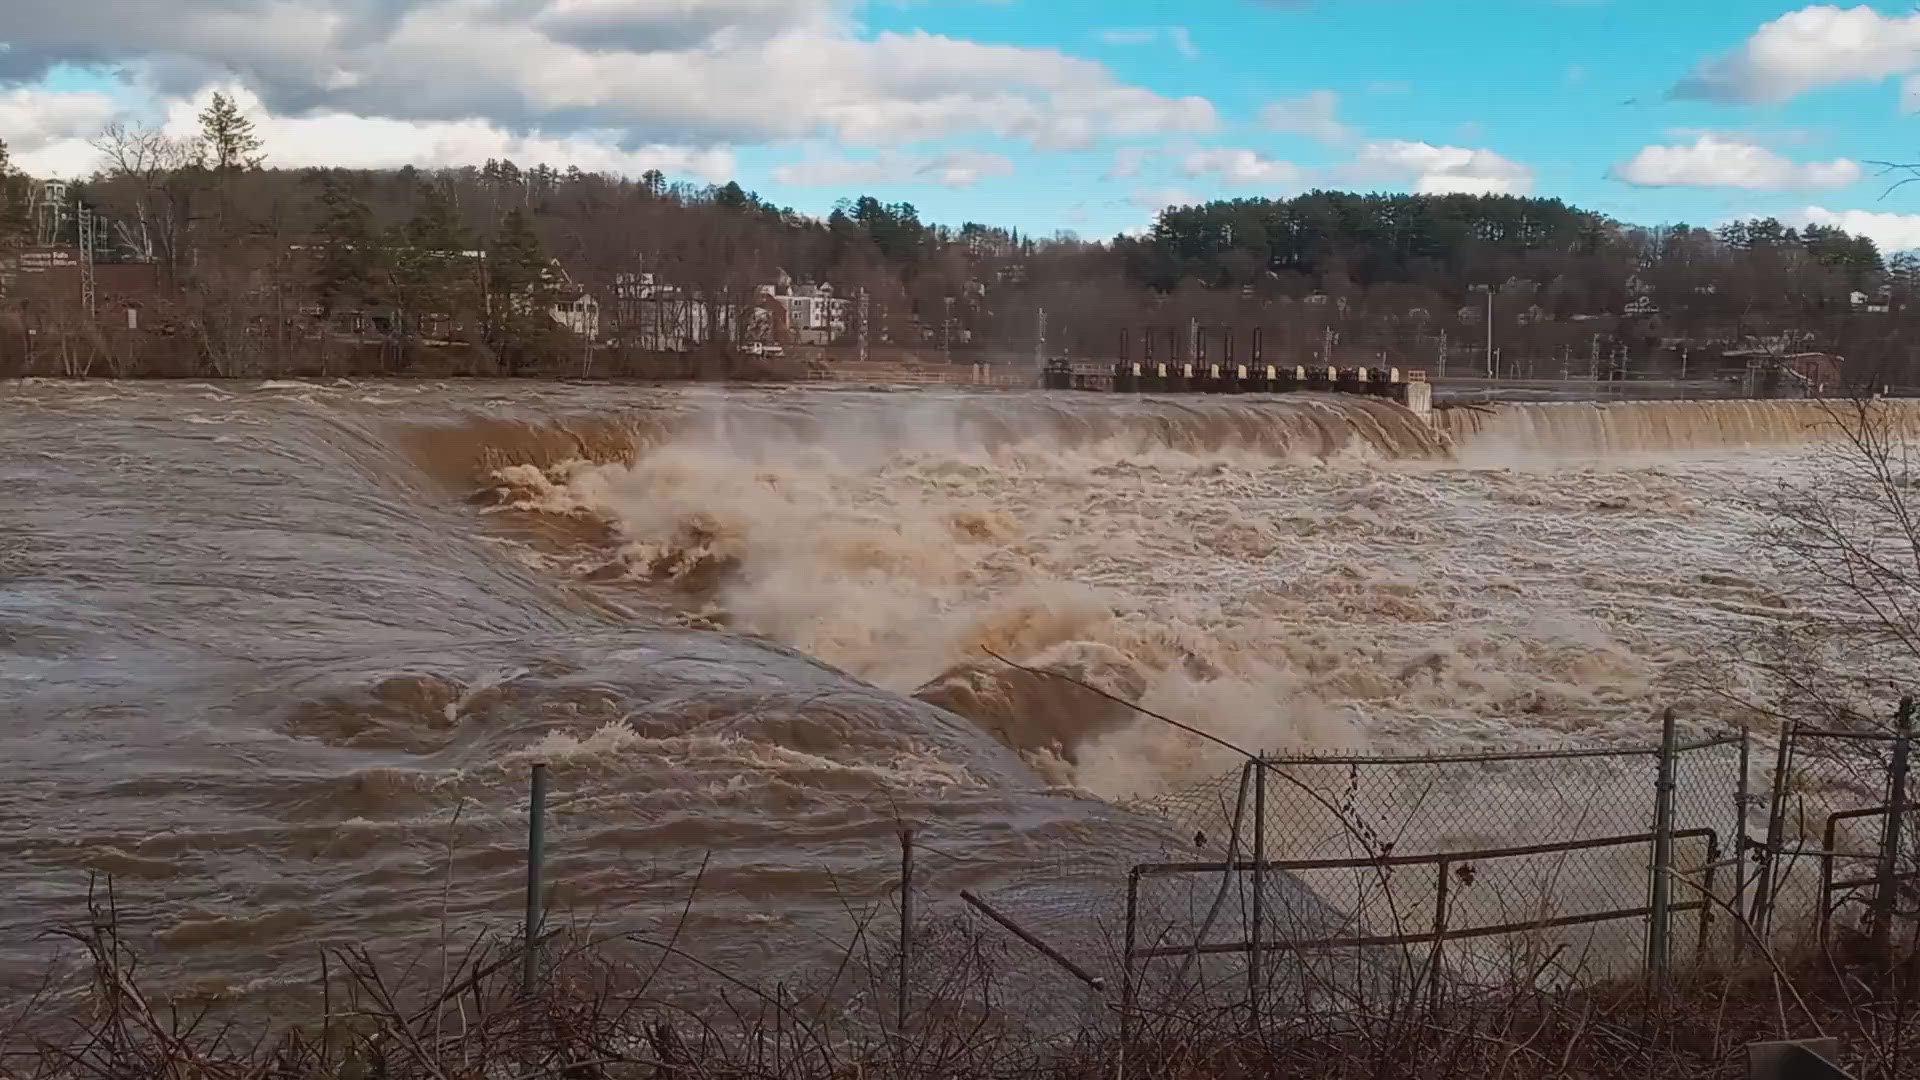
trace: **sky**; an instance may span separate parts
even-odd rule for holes
[[[1554,197],[1634,223],[1710,225],[1754,215],[1841,226],[1896,250],[1920,248],[1920,183],[1901,189],[1880,162],[1920,161],[1920,10],[1910,4],[1812,5],[1746,0],[699,0],[10,0],[0,4],[0,131],[19,165],[38,175],[87,175],[100,160],[89,140],[110,121],[187,132],[214,91],[231,93],[258,125],[271,165],[450,166],[499,158],[714,183],[730,180],[813,215],[856,193],[912,202],[927,221],[993,223],[1044,236],[1064,229],[1095,240],[1146,227],[1164,205],[1314,190],[1510,192]]]

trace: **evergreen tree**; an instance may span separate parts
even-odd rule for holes
[[[30,179],[13,167],[9,150],[4,140],[0,138],[0,256],[9,253],[24,245],[31,233],[30,203]]]
[[[207,109],[199,115],[203,141],[215,171],[226,172],[258,168],[264,160],[261,141],[255,133],[253,122],[241,113],[232,99],[216,91]]]
[[[551,292],[547,263],[538,238],[524,213],[516,207],[504,215],[487,255],[489,329],[488,344],[493,348],[510,376],[517,370],[536,343],[549,319]]]
[[[474,277],[466,251],[469,246],[468,237],[459,222],[451,199],[442,184],[430,183],[422,187],[412,218],[396,230],[392,244],[395,253],[392,293],[405,341],[420,318],[437,315],[452,319],[463,309],[471,306],[468,301]]]
[[[368,305],[375,301],[378,254],[372,235],[370,212],[356,179],[342,170],[328,170],[319,176],[320,191],[315,200],[321,217],[313,260],[314,287],[324,315],[330,317],[338,312]]]

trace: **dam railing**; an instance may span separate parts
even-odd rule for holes
[[[1137,393],[1280,394],[1298,392],[1335,393],[1380,397],[1397,402],[1423,415],[1431,409],[1432,390],[1424,370],[1361,366],[1354,367],[1188,362],[1148,362],[1080,363],[1055,358],[1044,367],[1040,384],[1046,389]]]

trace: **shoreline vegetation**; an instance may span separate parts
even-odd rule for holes
[[[1009,992],[1007,956],[977,924],[926,921],[935,949],[917,948],[906,968],[885,929],[897,910],[856,912],[839,960],[813,986],[767,986],[707,963],[681,944],[679,924],[659,935],[613,934],[573,923],[543,939],[541,979],[527,992],[519,940],[475,936],[422,956],[388,957],[354,946],[324,953],[297,1001],[276,1003],[277,1021],[242,1002],[172,999],[143,975],[141,953],[121,932],[110,886],[98,888],[84,920],[52,930],[70,956],[52,967],[32,998],[0,1012],[0,1075],[12,1080],[94,1077],[182,1080],[508,1080],[951,1078],[1090,1080],[1129,1076],[1190,1080],[1284,1076],[1473,1078],[1477,1080],[1546,1077],[1690,1078],[1746,1076],[1749,1043],[1834,1037],[1853,1077],[1900,1077],[1920,1072],[1920,952],[1908,941],[1879,956],[1860,938],[1769,953],[1744,923],[1662,986],[1639,978],[1578,979],[1554,955],[1486,978],[1435,975],[1420,956],[1387,956],[1385,979],[1353,979],[1354,952],[1289,967],[1290,994],[1307,1007],[1269,1013],[1257,1033],[1242,1009],[1173,1002],[1136,1010],[1123,1043],[1112,1001],[1086,1002],[1076,1022],[1028,1024],[1039,1001]],[[689,973],[712,990],[695,996],[666,986]]]

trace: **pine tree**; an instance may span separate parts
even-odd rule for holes
[[[313,263],[315,288],[325,317],[374,303],[378,292],[376,281],[378,256],[371,232],[370,212],[353,177],[341,171],[329,170],[320,176],[321,189],[315,201],[322,217]]]
[[[202,138],[211,157],[212,168],[220,173],[260,167],[264,159],[261,141],[255,133],[253,122],[242,114],[232,99],[217,91],[206,110],[199,115],[202,129]]]
[[[489,342],[510,375],[514,373],[548,321],[551,293],[546,261],[538,238],[521,209],[513,208],[503,218],[487,256],[489,303]]]
[[[26,242],[31,230],[31,221],[29,212],[30,180],[12,167],[9,150],[4,140],[0,138],[0,254],[11,252]]]
[[[451,319],[466,305],[472,278],[467,257],[468,239],[457,218],[452,201],[443,185],[433,183],[423,186],[413,217],[396,232],[392,292],[404,334],[410,334],[414,322],[423,316],[438,315]]]

